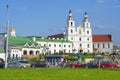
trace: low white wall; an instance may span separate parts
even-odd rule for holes
[[[5,53],[0,53],[0,58],[2,58],[5,62]]]

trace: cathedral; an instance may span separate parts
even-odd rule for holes
[[[58,54],[62,52],[63,53],[75,53],[73,54],[80,53],[91,53],[95,52],[102,53],[102,52],[107,53],[111,53],[112,49],[113,51],[113,47],[112,36],[109,34],[102,35],[98,34],[96,35],[92,33],[92,30],[90,20],[89,20],[87,12],[85,12],[82,23],[80,26],[76,26],[75,23],[75,19],[74,21],[73,15],[71,10],[69,10],[68,17],[66,23],[66,25],[65,29],[63,33],[59,33],[55,35],[50,35],[47,37],[31,36],[26,37],[18,36],[16,34],[16,30],[12,26],[9,31],[10,31],[9,40],[9,57],[17,57],[30,56],[34,56],[42,54],[53,54],[57,53]]]

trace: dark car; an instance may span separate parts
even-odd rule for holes
[[[83,64],[83,68],[97,68],[98,67],[96,63],[94,62],[91,62]]]
[[[103,61],[100,63],[100,67],[103,68],[120,68],[120,67],[117,63],[113,63],[109,61]]]
[[[3,59],[1,57],[0,60],[0,68],[4,68],[5,67],[5,63]]]
[[[35,62],[31,63],[31,67],[35,68],[36,67],[47,67],[47,63],[44,61],[33,61]]]
[[[5,67],[5,63],[4,62],[0,62],[0,68],[4,68]]]
[[[79,68],[83,66],[81,63],[77,62],[73,62],[67,65],[70,67],[73,68]]]

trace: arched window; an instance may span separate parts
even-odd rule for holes
[[[87,41],[89,41],[89,38],[87,38]]]
[[[87,34],[89,34],[89,31],[87,31]]]
[[[38,51],[36,51],[36,55],[37,55],[41,52]]]
[[[71,22],[71,26],[73,26],[73,22]]]
[[[32,50],[28,53],[31,55],[33,55],[33,51]]]
[[[27,55],[27,50],[24,50],[23,53],[23,55]]]

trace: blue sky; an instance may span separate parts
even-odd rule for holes
[[[16,31],[16,34],[20,36],[34,36],[32,35],[39,36],[46,36],[55,34],[63,32],[66,25],[66,21],[68,16],[68,11],[71,10],[72,10],[73,16],[76,23],[76,27],[81,24],[82,20],[84,16],[84,12],[86,11],[88,12],[88,16],[91,22],[91,27],[93,31],[93,34],[112,34],[112,38],[115,44],[116,42],[116,44],[120,43],[120,4],[120,0],[0,0],[0,32],[4,32],[5,30],[5,26],[7,19],[6,9],[6,5],[9,4],[9,15],[10,25],[15,27]]]

